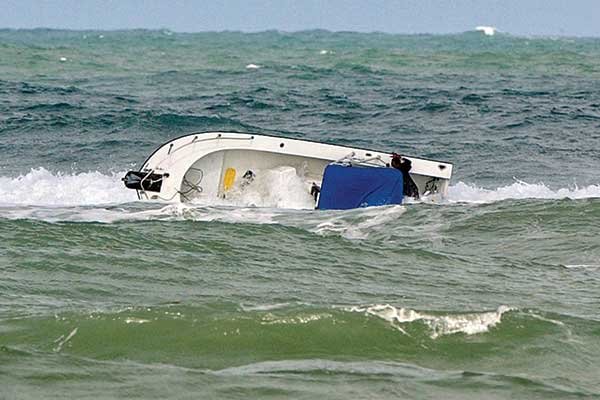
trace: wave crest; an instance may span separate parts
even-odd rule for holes
[[[446,201],[452,203],[487,203],[513,199],[575,199],[596,198],[600,197],[600,185],[590,185],[585,187],[565,188],[554,190],[542,183],[536,184],[530,184],[522,181],[518,181],[510,185],[504,186],[494,189],[486,189],[462,182],[456,184],[449,187],[448,195]]]
[[[347,311],[355,312],[359,312],[378,317],[387,321],[402,332],[406,333],[400,324],[416,321],[421,321],[427,325],[431,331],[430,337],[434,339],[444,335],[448,335],[458,333],[463,333],[469,335],[487,332],[491,328],[500,323],[503,314],[514,309],[504,305],[500,306],[496,311],[465,313],[466,314],[434,315],[421,313],[411,309],[403,308],[397,308],[388,304],[379,304],[375,305],[362,307],[351,307]]]
[[[120,180],[124,172],[106,174],[98,171],[70,173],[51,172],[42,167],[32,169],[29,173],[15,177],[0,177],[0,205],[53,206],[86,206],[127,203],[137,200],[135,192],[125,188]],[[446,203],[487,203],[515,199],[573,199],[600,198],[600,184],[581,187],[552,189],[543,183],[533,184],[517,181],[513,184],[492,189],[485,189],[472,184],[460,182],[449,187],[448,195],[445,200]],[[305,204],[299,206],[294,196],[284,196],[276,202],[268,202],[267,206],[282,208],[306,208]],[[321,225],[323,232],[336,230],[335,226]],[[203,206],[220,206],[224,202],[216,200]],[[248,206],[241,201],[239,204],[225,204],[236,206]],[[294,195],[298,194],[296,189]]]
[[[135,192],[127,189],[120,183],[120,177],[125,173],[114,173],[110,175],[106,175],[97,171],[72,174],[53,173],[41,167],[15,178],[0,177],[0,204],[12,205],[64,206],[95,205],[113,203],[124,203],[137,200]]]

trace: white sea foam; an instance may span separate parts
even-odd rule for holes
[[[257,69],[262,68],[259,65],[251,63],[246,65],[246,69]]]
[[[242,179],[237,181],[227,193],[225,198],[199,199],[194,203],[200,205],[215,205],[251,207],[263,207],[293,209],[314,209],[314,199],[310,194],[310,187],[311,183],[306,181],[300,176],[295,168],[290,166],[282,166],[273,169],[253,171],[257,174],[252,182],[248,184]]]
[[[585,270],[589,269],[593,270],[596,269],[600,269],[600,263],[596,264],[564,264],[563,267],[567,269],[581,269]]]
[[[564,326],[565,325],[562,321],[554,320],[556,319],[547,318],[530,311],[528,314],[530,316],[534,318],[542,321],[547,322],[560,326]]]
[[[66,338],[62,338],[64,337],[64,335],[60,337],[54,341],[58,345],[53,349],[54,351],[55,352],[60,352],[65,344],[75,336],[78,331],[77,327],[70,332]]]
[[[501,322],[502,315],[507,312],[512,310],[512,308],[502,305],[495,311],[466,313],[462,314],[436,315],[423,313],[407,308],[397,308],[388,304],[378,304],[374,305],[361,307],[349,307],[347,311],[363,313],[381,318],[389,322],[404,333],[406,333],[400,324],[416,321],[421,321],[429,327],[431,331],[430,337],[434,339],[444,335],[448,335],[458,333],[463,333],[469,335],[487,332],[491,328]]]
[[[390,222],[399,218],[407,209],[402,206],[374,207],[339,211],[300,210],[252,207],[197,206],[186,204],[170,204],[160,209],[136,212],[122,215],[119,219],[137,220],[158,219],[176,219],[209,222],[243,223],[256,224],[278,224],[300,228],[324,236],[336,235],[349,239],[365,239],[371,235],[388,228]],[[104,215],[96,215],[106,222],[112,222],[110,213],[105,211]]]
[[[270,313],[266,313],[261,319],[260,324],[263,325],[281,325],[290,324],[295,325],[302,324],[306,324],[324,319],[331,319],[332,315],[328,313],[306,314],[299,315],[288,317],[279,317],[274,315]]]
[[[592,185],[581,188],[562,188],[554,190],[550,188],[542,183],[536,184],[530,184],[522,181],[518,181],[510,185],[501,187],[494,189],[485,189],[472,185],[461,182],[449,187],[448,195],[444,201],[455,203],[486,203],[500,201],[510,199],[579,199],[600,197],[600,185]]]
[[[397,219],[406,211],[406,207],[397,205],[398,206],[375,207],[339,212],[329,212],[324,219],[322,214],[319,222],[318,219],[315,227],[308,229],[316,233],[324,235],[337,234],[348,239],[365,239],[371,234],[378,231],[378,227],[385,227],[388,223]]]
[[[131,324],[133,323],[138,324],[149,323],[150,321],[150,320],[132,317],[128,317],[123,321],[127,324]]]
[[[133,201],[137,199],[135,192],[125,188],[120,180],[124,173],[110,174],[103,174],[99,172],[86,172],[71,174],[53,173],[43,168],[37,168],[24,175],[13,178],[7,177],[0,177],[0,205],[26,205],[61,206],[92,205],[112,203],[123,203]]]
[[[301,303],[293,303],[286,302],[282,303],[267,304],[259,305],[248,305],[240,304],[241,309],[246,312],[257,311],[271,311],[281,309],[294,305],[303,304]]]
[[[38,168],[18,177],[0,177],[0,216],[7,218],[29,218],[50,221],[85,221],[112,222],[124,220],[178,220],[217,221],[233,223],[277,224],[298,227],[322,235],[338,235],[351,239],[363,239],[387,227],[413,205],[377,207],[339,211],[314,211],[314,199],[309,194],[310,182],[306,180],[290,166],[260,173],[251,184],[244,188],[236,186],[229,192],[226,199],[206,199],[198,204],[147,202],[130,205],[121,205],[137,201],[136,191],[126,189],[120,180],[124,173],[104,174],[98,171],[67,174],[51,172],[43,168]],[[445,203],[486,203],[512,199],[579,199],[600,197],[600,184],[579,188],[565,188],[553,190],[542,184],[531,184],[520,182],[494,189],[485,189],[460,182],[451,186]]]
[[[491,36],[493,36],[496,32],[497,29],[495,27],[489,26],[478,26],[475,28],[476,30],[484,33],[484,35]]]

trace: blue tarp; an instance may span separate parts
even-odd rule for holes
[[[317,209],[346,209],[393,204],[401,204],[403,199],[403,179],[401,171],[394,168],[376,167],[348,166],[337,164],[330,164],[325,169]]]

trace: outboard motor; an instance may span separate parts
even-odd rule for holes
[[[168,173],[162,174],[156,174],[149,171],[128,171],[122,180],[127,188],[145,191],[160,192],[162,184],[163,179],[168,177],[170,175]]]

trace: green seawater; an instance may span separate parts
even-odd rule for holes
[[[600,397],[600,39],[577,38],[530,38],[469,32],[453,35],[398,35],[316,31],[244,33],[231,32],[187,34],[164,31],[62,31],[0,29],[0,399],[237,398],[583,399]],[[239,205],[142,202],[119,181],[125,171],[136,168],[162,143],[188,132],[217,130],[261,133],[390,151],[453,162],[455,170],[446,200],[345,211],[288,210],[284,203],[296,195],[291,187],[280,208]]]

